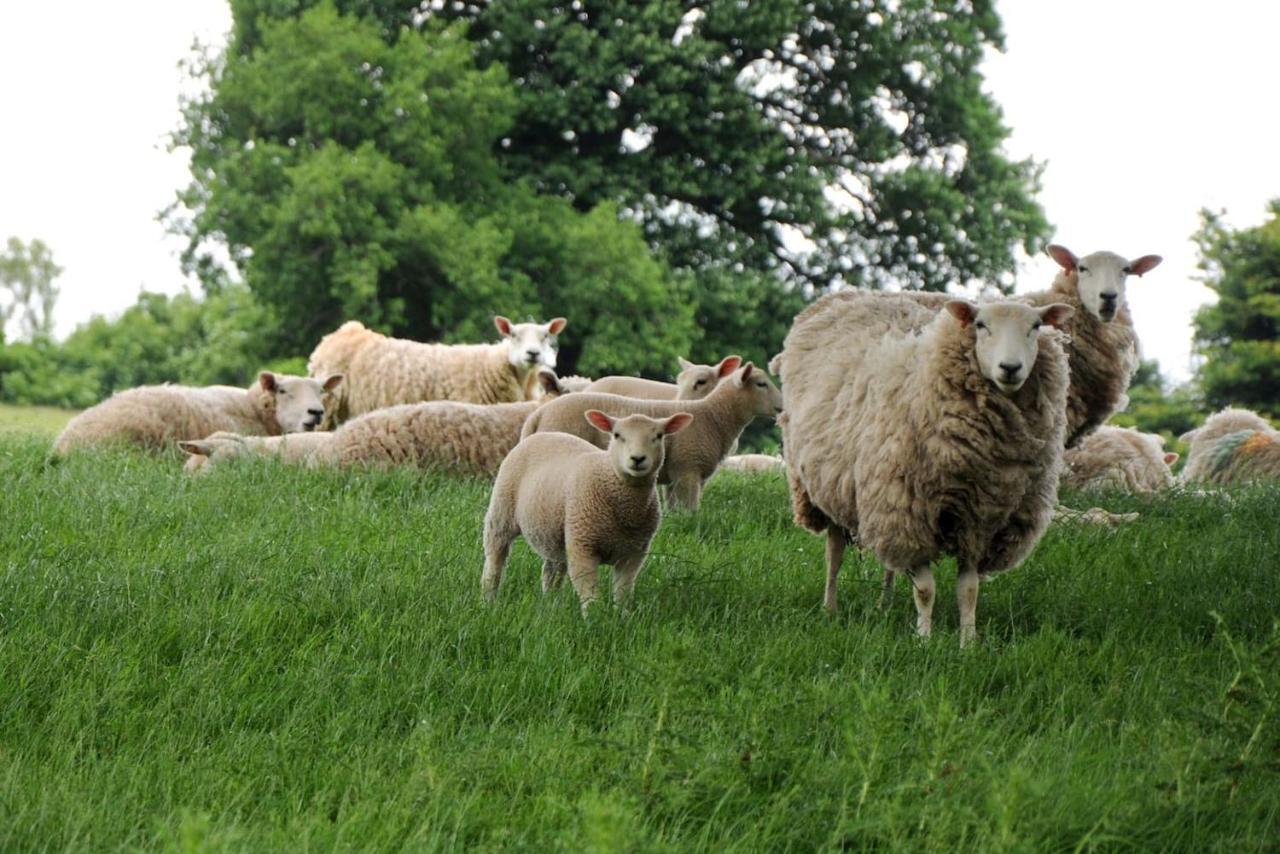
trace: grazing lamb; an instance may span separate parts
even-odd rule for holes
[[[786,466],[783,457],[756,453],[752,454],[730,455],[723,462],[720,468],[729,470],[747,473],[767,473],[777,471],[785,471]]]
[[[937,313],[908,298],[869,295],[821,299],[797,318],[776,361],[784,378],[783,440],[796,523],[827,536],[826,609],[836,609],[836,581],[846,543],[854,540],[874,552],[886,568],[886,591],[894,573],[905,572],[913,579],[920,635],[931,633],[934,583],[930,564],[945,552],[957,557],[961,645],[974,638],[978,578],[1014,567],[1029,553],[1047,526],[1054,511],[1066,418],[1067,358],[1057,332],[1040,331],[1042,324],[1058,327],[1073,314],[1070,306],[1057,304],[1036,308],[1015,302],[974,303],[952,299]]]
[[[697,400],[706,397],[722,379],[732,374],[741,364],[741,356],[733,355],[726,357],[715,365],[702,365],[693,363],[679,357],[680,371],[674,384],[629,376],[611,376],[598,379],[584,390],[591,392],[609,394],[626,397],[657,400]]]
[[[1065,452],[1061,484],[1076,489],[1121,489],[1136,493],[1153,493],[1173,485],[1174,479],[1170,468],[1179,458],[1178,454],[1164,451],[1162,437],[1156,434],[1144,433],[1135,429],[1104,425],[1082,439],[1078,445]]]
[[[582,420],[588,409],[599,409],[615,419],[637,413],[657,418],[669,416],[686,410],[695,416],[694,426],[672,437],[658,482],[671,485],[669,497],[673,505],[696,510],[705,484],[733,448],[746,425],[756,416],[775,416],[782,410],[782,396],[764,373],[748,362],[701,400],[659,401],[590,393],[575,394],[550,403],[533,413],[525,423],[522,433],[523,439],[542,432],[567,432],[603,447],[608,439]]]
[[[566,320],[559,317],[545,324],[530,323],[512,324],[506,317],[496,316],[495,325],[504,338],[500,343],[475,345],[426,343],[387,337],[351,320],[323,338],[311,354],[307,370],[314,376],[341,371],[347,378],[334,408],[333,422],[339,425],[350,418],[386,406],[435,400],[449,400],[485,404],[523,401],[535,398],[534,373],[539,366],[555,367],[557,335],[565,328]]]
[[[307,464],[324,461],[335,434],[326,430],[266,437],[245,436],[228,432],[218,432],[202,439],[181,441],[177,445],[189,455],[183,469],[190,475],[209,473],[211,467],[229,460],[246,456],[270,457],[282,462],[296,464]]]
[[[145,386],[123,391],[72,418],[55,442],[53,452],[58,456],[80,448],[129,443],[153,451],[171,447],[175,440],[202,438],[219,431],[262,436],[315,430],[324,415],[323,396],[337,388],[344,378],[337,373],[322,381],[264,371],[248,390],[229,386],[192,387],[176,385]]]
[[[584,615],[597,597],[598,565],[611,564],[614,568],[613,593],[616,604],[626,606],[661,518],[656,491],[656,477],[664,462],[665,438],[679,433],[695,417],[680,411],[660,420],[637,414],[617,419],[595,409],[584,413],[590,425],[609,438],[607,450],[565,433],[544,433],[523,439],[501,464],[484,521],[485,564],[481,586],[487,599],[495,598],[513,540],[522,534],[532,549],[543,558],[542,587],[544,593],[558,585],[566,571],[580,599]]]
[[[1280,435],[1267,420],[1249,410],[1227,408],[1209,417],[1202,426],[1183,434],[1179,439],[1189,446],[1188,459],[1181,475],[1181,481],[1223,485],[1268,480],[1280,480]]]

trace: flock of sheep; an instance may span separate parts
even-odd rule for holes
[[[512,543],[520,535],[543,559],[544,592],[569,577],[585,609],[597,599],[598,566],[613,566],[613,599],[626,605],[661,519],[659,486],[669,507],[697,510],[704,485],[721,466],[752,471],[786,469],[796,523],[827,538],[826,608],[834,610],[841,559],[850,543],[874,553],[884,566],[884,605],[898,573],[911,579],[920,635],[931,634],[934,587],[931,565],[945,553],[957,558],[961,645],[975,637],[978,580],[1017,565],[1033,548],[1057,511],[1058,484],[1149,492],[1172,485],[1175,454],[1165,452],[1160,437],[1103,424],[1128,403],[1125,393],[1139,355],[1125,296],[1126,278],[1151,271],[1162,259],[1097,252],[1080,258],[1056,244],[1048,249],[1060,269],[1049,289],[1010,300],[975,303],[934,293],[843,290],[822,297],[799,314],[769,370],[785,382],[781,393],[763,369],[732,355],[712,366],[682,362],[675,384],[630,377],[556,377],[556,340],[567,321],[516,324],[497,316],[498,344],[431,345],[383,336],[352,320],[322,339],[311,355],[306,378],[263,372],[250,388],[153,386],[124,391],[73,418],[55,443],[55,454],[118,442],[160,450],[176,441],[189,455],[187,469],[200,472],[241,455],[266,455],[308,465],[405,465],[495,478],[484,526],[483,593],[495,596]],[[1280,443],[1272,425],[1250,411],[1225,410],[1181,438],[1191,446],[1182,478],[1209,484],[1280,477]],[[784,457],[735,454],[739,435],[754,418],[770,416],[781,425]]]

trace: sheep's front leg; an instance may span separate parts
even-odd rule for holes
[[[592,603],[598,600],[598,573],[599,561],[594,555],[581,550],[571,550],[568,555],[568,573],[571,582],[580,599],[583,616],[587,615],[589,607]]]
[[[542,592],[545,594],[553,590],[558,589],[563,581],[566,570],[566,564],[561,561],[555,561],[547,559],[543,562],[542,573]]]
[[[614,565],[613,580],[613,595],[615,603],[620,607],[625,608],[629,607],[631,603],[636,580],[646,558],[646,551],[617,560]]]
[[[976,569],[962,569],[957,579],[957,597],[959,609],[960,635],[960,644],[962,648],[972,641],[976,639],[976,608],[979,584],[979,575]]]
[[[841,566],[847,540],[847,532],[838,526],[833,525],[828,528],[826,548],[827,574],[824,596],[824,608],[830,614],[834,614],[837,607],[837,579]]]
[[[927,637],[931,635],[932,616],[935,594],[935,584],[931,568],[927,566],[910,572],[913,588],[914,598],[917,610],[917,633],[922,637]]]
[[[882,579],[882,585],[880,599],[878,604],[881,611],[888,611],[891,605],[893,588],[895,576],[894,570],[886,567]]]

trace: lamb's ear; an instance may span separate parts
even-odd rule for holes
[[[691,423],[693,419],[693,415],[686,412],[679,412],[667,418],[663,423],[663,432],[668,435],[673,434],[683,429]]]
[[[1172,466],[1177,462],[1180,456],[1177,452],[1169,452],[1164,454],[1163,458],[1165,465]]]
[[[589,410],[584,413],[586,420],[596,428],[602,432],[611,433],[613,429],[615,421],[610,416],[603,412],[598,410]]]
[[[1078,266],[1078,258],[1068,249],[1062,245],[1054,244],[1050,244],[1046,250],[1047,254],[1066,272],[1074,272]]]
[[[1073,316],[1074,310],[1071,306],[1059,303],[1054,303],[1039,309],[1039,312],[1042,322],[1059,329]]]
[[[973,322],[978,310],[976,305],[965,300],[957,300],[949,300],[944,306],[947,311],[960,322],[962,328],[967,327]]]
[[[696,366],[691,362],[683,357],[677,357],[678,364],[681,370],[686,370]]]
[[[257,378],[262,389],[268,392],[275,392],[278,384],[276,375],[269,371],[262,371]]]
[[[326,392],[332,392],[344,379],[344,374],[332,374],[326,378],[322,384],[322,389]]]
[[[213,450],[213,443],[206,440],[192,440],[188,441],[180,441],[177,443],[180,448],[187,453],[194,456],[210,456]]]
[[[754,366],[752,362],[746,362],[742,367],[740,372],[738,375],[738,381],[740,385],[744,385],[749,382],[755,370]]]
[[[547,324],[549,335],[558,336],[563,330],[567,324],[567,319],[562,317],[555,318]]]
[[[1162,257],[1157,255],[1145,255],[1137,259],[1130,261],[1128,267],[1128,272],[1132,275],[1142,276],[1145,273],[1153,269],[1163,261]]]
[[[742,361],[741,357],[737,355],[730,355],[721,360],[717,367],[717,377],[723,378],[729,375],[741,365]]]
[[[500,315],[495,315],[494,320],[495,326],[500,333],[505,336],[510,336],[512,325],[509,319]]]
[[[564,394],[565,390],[561,384],[555,372],[549,369],[543,368],[538,371],[537,376],[538,381],[545,395],[550,396],[558,396]]]

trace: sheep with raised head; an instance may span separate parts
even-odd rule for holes
[[[748,362],[718,384],[708,396],[700,400],[659,401],[592,393],[578,393],[560,398],[535,411],[525,423],[522,433],[523,439],[542,432],[567,432],[603,447],[608,439],[583,421],[584,412],[591,409],[600,410],[615,418],[639,413],[659,419],[685,410],[695,416],[694,425],[671,438],[658,483],[670,485],[669,498],[673,505],[696,510],[706,482],[736,446],[739,436],[750,421],[759,416],[775,416],[781,411],[782,396],[764,372]]]
[[[655,484],[664,460],[666,438],[677,436],[695,417],[681,411],[659,420],[637,414],[617,419],[595,409],[583,413],[586,421],[609,440],[604,450],[575,436],[556,432],[533,435],[520,442],[503,462],[496,477],[484,523],[485,562],[481,586],[486,599],[496,596],[512,543],[520,535],[543,560],[542,587],[544,593],[557,586],[567,573],[580,599],[584,615],[597,598],[598,568],[603,563],[613,565],[613,596],[618,605],[627,606],[661,517]]]
[[[1164,439],[1156,434],[1145,433],[1132,428],[1103,425],[1064,453],[1064,466],[1061,484],[1078,490],[1118,489],[1136,493],[1153,493],[1172,486],[1175,479],[1170,468],[1180,457],[1177,453],[1164,451]]]
[[[935,585],[930,564],[945,553],[957,557],[961,644],[975,637],[978,579],[1016,566],[1038,542],[1054,512],[1066,421],[1067,360],[1058,332],[1040,328],[1062,326],[1074,310],[1060,303],[1037,308],[1011,301],[981,304],[951,299],[939,313],[901,296],[866,295],[821,299],[797,318],[775,363],[784,382],[783,444],[796,523],[827,536],[826,609],[836,609],[836,582],[846,543],[854,541],[875,553],[886,569],[886,588],[896,572],[912,577],[919,634],[931,633]]]
[[[544,323],[515,323],[498,315],[494,324],[504,339],[493,344],[452,344],[426,343],[389,337],[368,329],[357,321],[349,321],[321,339],[309,358],[308,370],[314,377],[340,371],[347,379],[335,401],[333,421],[336,425],[363,413],[389,406],[437,400],[490,404],[532,400],[536,395],[534,375],[540,366],[555,368],[558,336],[567,323],[563,317]]]
[[[1245,409],[1227,408],[1209,417],[1203,425],[1183,434],[1179,439],[1189,446],[1187,462],[1181,474],[1181,482],[1227,485],[1258,481],[1280,481],[1280,434],[1266,419],[1254,412]]]
[[[670,383],[629,376],[610,376],[597,379],[583,390],[590,392],[610,394],[626,397],[657,400],[695,400],[705,398],[722,379],[731,375],[741,364],[741,357],[732,354],[713,366],[693,363],[679,357],[680,370],[674,383]]]
[[[198,439],[223,430],[244,435],[271,436],[317,429],[325,415],[324,398],[343,382],[342,374],[332,374],[321,380],[263,371],[248,389],[229,386],[194,387],[169,384],[139,387],[123,391],[73,417],[54,442],[53,452],[58,456],[80,448],[113,445],[132,445],[156,451],[168,448],[177,440]]]

